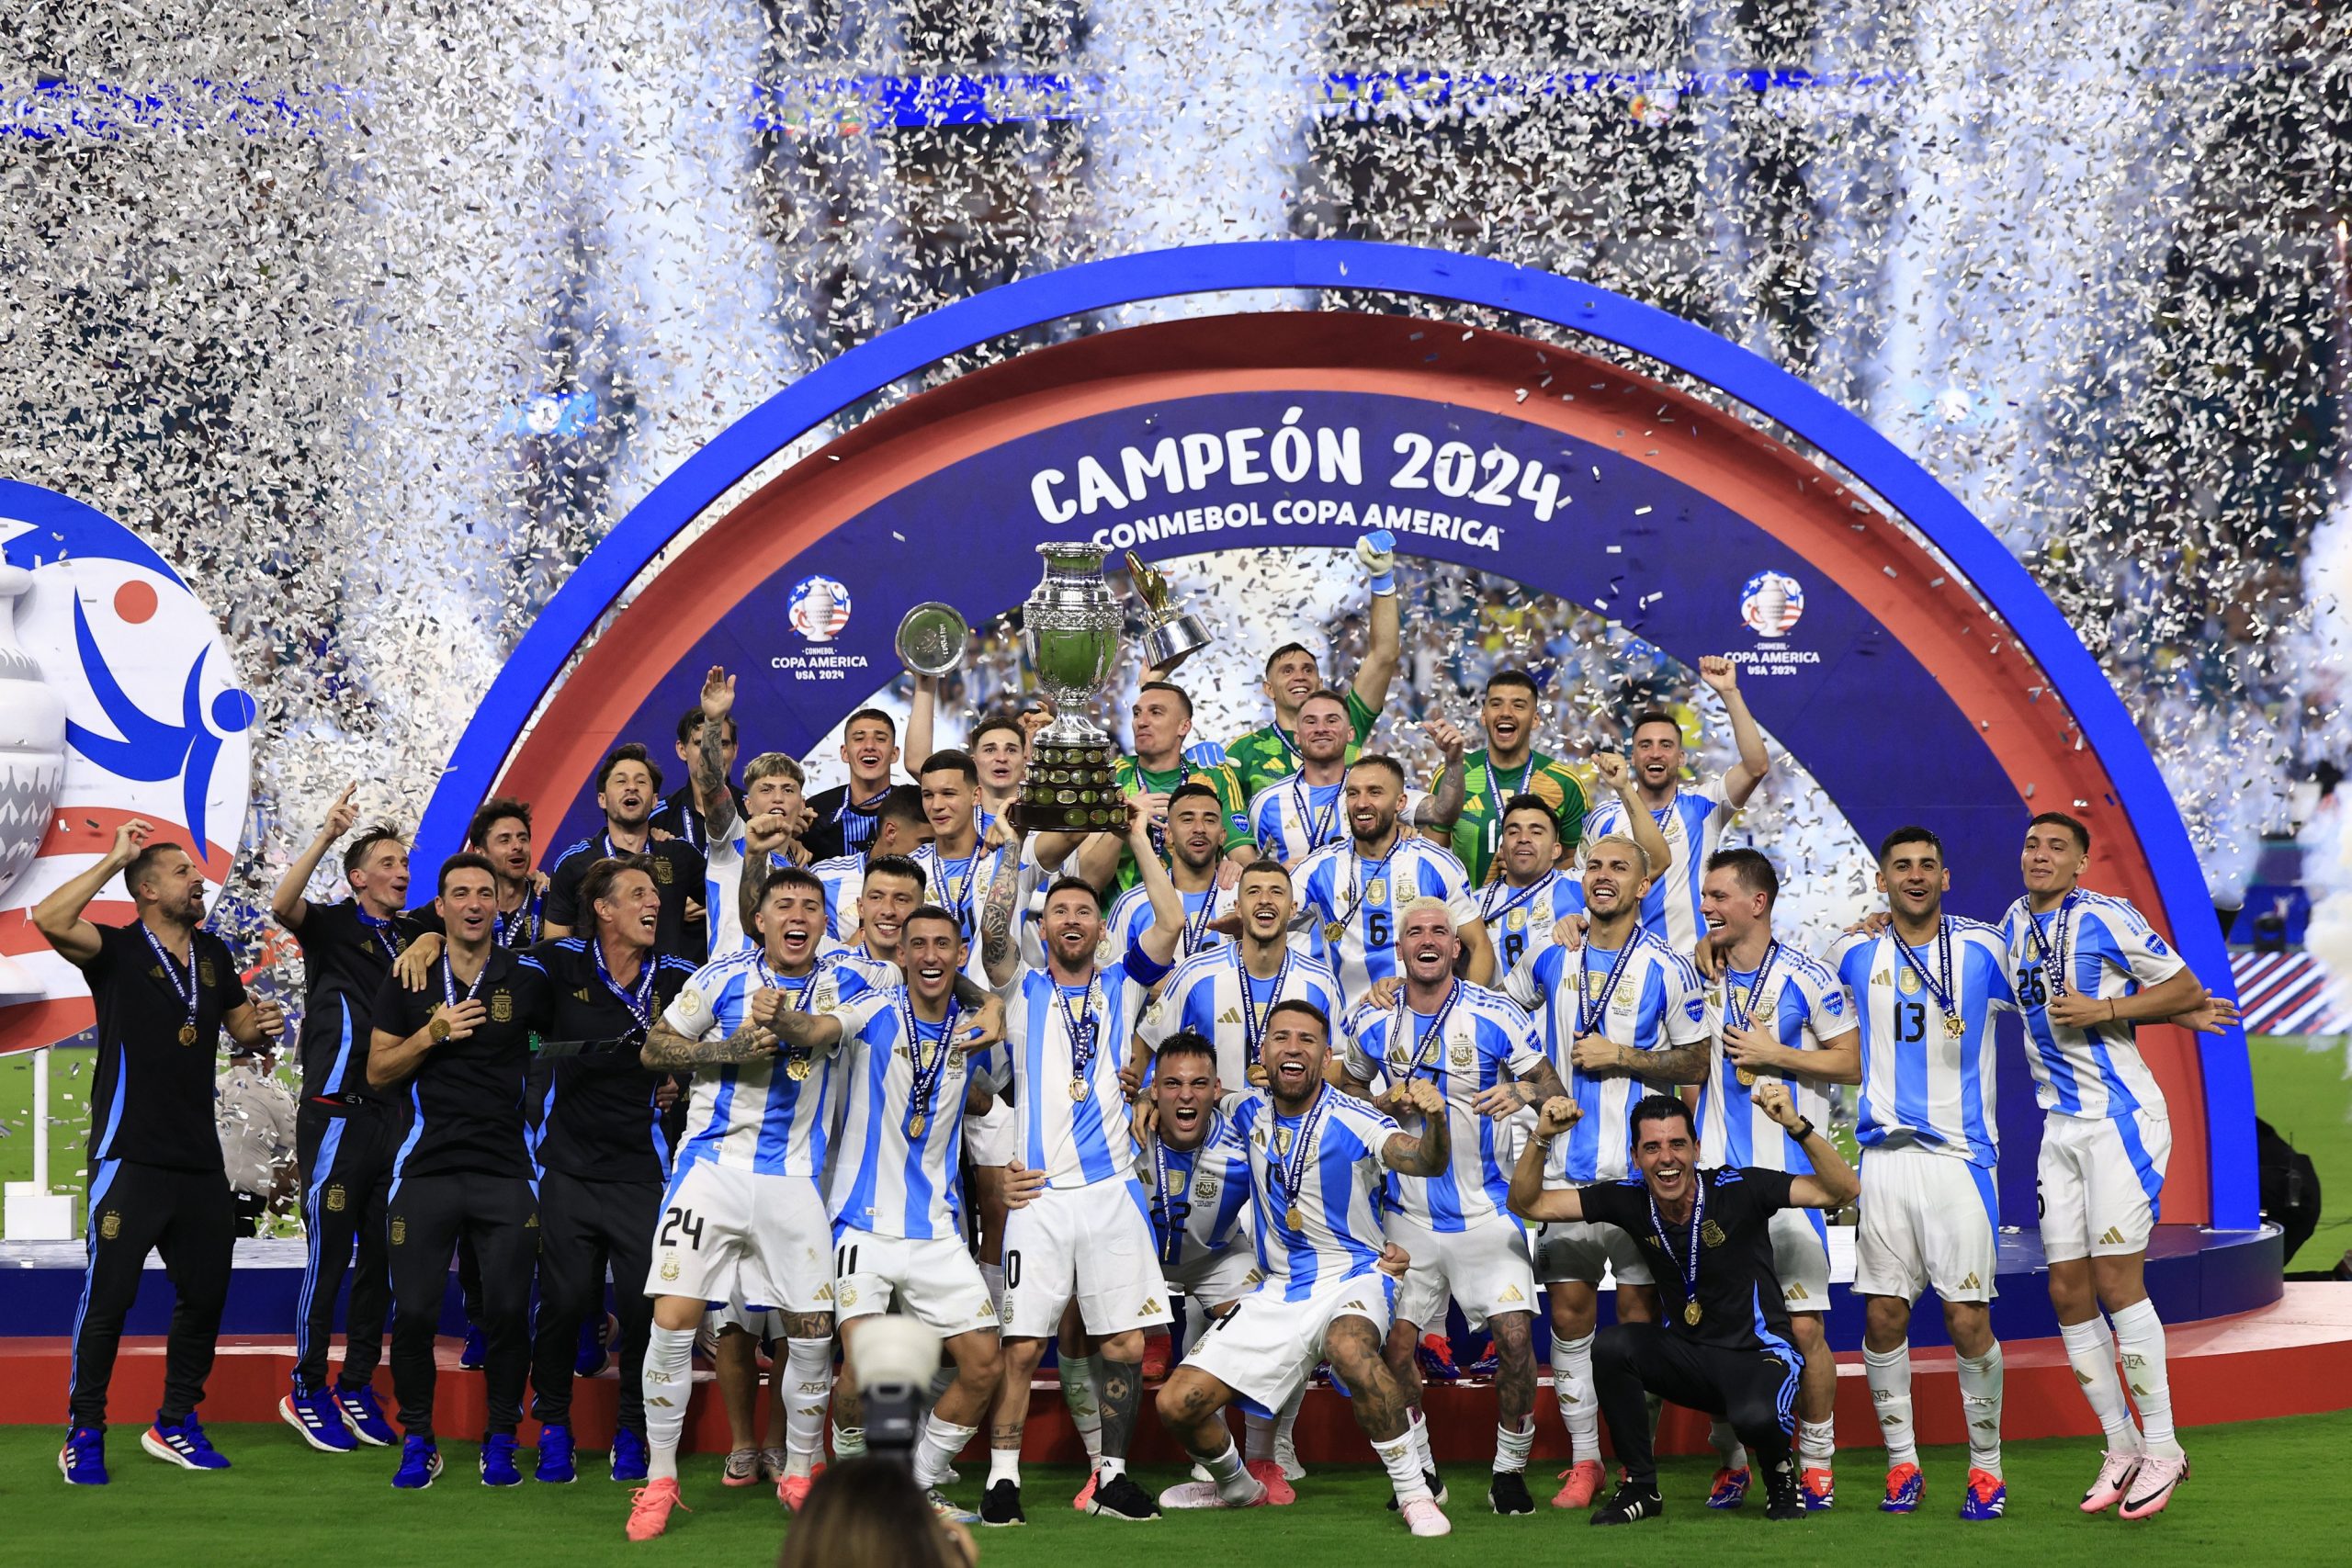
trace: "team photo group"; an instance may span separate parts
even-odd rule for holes
[[[1998,1268],[1996,1015],[2015,1012],[2044,1123],[2035,1177],[2051,1308],[2102,1441],[2082,1447],[2080,1508],[2134,1520],[2167,1508],[2191,1471],[2173,1419],[2164,1327],[2143,1279],[2172,1142],[2165,1098],[2134,1042],[2142,1023],[2223,1031],[2236,1014],[2131,904],[2082,884],[2098,818],[2043,810],[2007,864],[1949,865],[1931,813],[1874,843],[1877,896],[1834,943],[1810,947],[1774,917],[1790,856],[1740,827],[1772,760],[1729,656],[1701,659],[1689,705],[1727,721],[1736,759],[1708,772],[1675,712],[1645,708],[1582,737],[1537,673],[1494,668],[1469,728],[1429,720],[1430,771],[1369,749],[1402,658],[1395,538],[1374,531],[1354,547],[1369,594],[1361,661],[1290,641],[1263,663],[1264,726],[1232,739],[1195,733],[1181,653],[1143,659],[1118,747],[1035,694],[956,716],[919,665],[906,722],[869,707],[842,729],[845,784],[812,793],[801,759],[761,745],[720,667],[674,728],[612,749],[593,777],[602,826],[568,848],[534,840],[570,801],[482,800],[458,854],[412,868],[403,828],[362,820],[359,780],[334,801],[269,904],[300,957],[300,1012],[245,991],[246,954],[210,931],[201,868],[140,819],[31,912],[40,935],[87,978],[99,1044],[88,1132],[89,1268],[74,1325],[63,1480],[107,1483],[108,1385],[146,1256],[159,1251],[174,1293],[164,1399],[138,1447],[192,1472],[232,1469],[199,1422],[241,1229],[215,1124],[215,1057],[293,1053],[303,1270],[283,1421],[322,1456],[382,1451],[391,1488],[447,1482],[434,1411],[453,1268],[465,1324],[457,1362],[481,1373],[481,1483],[526,1487],[605,1474],[634,1491],[578,1497],[636,1541],[694,1529],[679,1469],[699,1374],[732,1435],[721,1479],[799,1508],[825,1464],[868,1451],[857,1366],[883,1315],[914,1321],[940,1342],[910,1462],[932,1507],[955,1524],[1004,1528],[1074,1500],[1023,1488],[1023,1432],[1047,1351],[1090,1467],[1073,1506],[1101,1520],[1291,1505],[1314,1488],[1293,1433],[1312,1390],[1343,1396],[1412,1536],[1449,1534],[1448,1507],[1632,1525],[1699,1506],[1791,1520],[1832,1508],[2003,1517],[2003,1355],[1990,1313]],[[1454,1398],[1492,1399],[1492,1465],[1476,1481],[1441,1472],[1424,1405],[1424,1345],[1458,1314],[1491,1360]],[[1909,1325],[1931,1295],[1950,1337],[1967,1429],[1966,1467],[1923,1473],[1915,1429]],[[1837,1461],[1831,1224],[1851,1223],[1866,1380],[1884,1447]],[[1662,1495],[1654,1448],[1661,1404],[1706,1414],[1718,1461],[1705,1495]],[[606,1454],[574,1439],[574,1385],[617,1362],[617,1425]],[[2017,893],[1997,925],[1946,912],[1954,880]],[[1147,1479],[1129,1461],[1155,1423],[1193,1463]],[[1532,1486],[1530,1461],[1555,1409],[1567,1466]],[[137,919],[98,925],[85,911],[119,886]]]

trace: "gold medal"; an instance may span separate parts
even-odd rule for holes
[[[1285,1220],[1287,1227],[1294,1232],[1303,1231],[1305,1220],[1304,1211],[1295,1203],[1287,1210]]]
[[[927,1118],[922,1112],[916,1112],[908,1123],[908,1133],[910,1137],[919,1139],[922,1136],[927,1123]]]
[[[179,1043],[184,1046],[193,1046],[198,1039],[198,1032],[195,1023],[186,1023],[179,1029],[177,1036]]]
[[[1254,1087],[1263,1087],[1271,1080],[1268,1069],[1261,1064],[1253,1064],[1247,1068],[1246,1076],[1249,1082]]]
[[[1687,1325],[1695,1325],[1700,1323],[1702,1316],[1702,1310],[1699,1303],[1694,1298],[1688,1301],[1683,1311],[1683,1318]]]
[[[1068,1087],[1069,1096],[1074,1102],[1085,1101],[1091,1096],[1091,1086],[1085,1079],[1074,1077],[1069,1082]]]
[[[1736,1076],[1738,1082],[1742,1087],[1752,1086],[1756,1081],[1757,1074],[1752,1070],[1745,1067],[1736,1068]]]
[[[1341,942],[1345,932],[1345,928],[1342,922],[1335,920],[1326,923],[1323,930],[1327,943],[1336,946]]]
[[[1955,1041],[1962,1039],[1965,1032],[1965,1022],[1961,1017],[1947,1015],[1944,1021],[1944,1032],[1947,1038]]]
[[[788,1060],[786,1066],[787,1077],[796,1081],[806,1080],[810,1076],[812,1066],[810,1059],[804,1056],[795,1056]]]

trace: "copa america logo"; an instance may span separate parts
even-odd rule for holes
[[[1742,587],[1739,614],[1743,624],[1758,636],[1771,637],[1783,636],[1795,626],[1804,613],[1804,591],[1796,579],[1784,573],[1767,570],[1752,575]]]
[[[839,635],[848,625],[852,607],[848,589],[839,581],[823,576],[810,576],[800,581],[790,592],[787,615],[794,629],[810,642],[827,642]]]
[[[213,616],[158,554],[130,529],[79,502],[36,486],[0,479],[0,1050],[45,1044],[87,1026],[91,1013],[81,973],[50,949],[24,917],[33,904],[109,849],[117,826],[134,816],[153,823],[159,839],[188,848],[216,888],[224,879],[248,809],[254,700],[237,685],[234,667]],[[95,919],[118,922],[130,908],[117,881],[91,907]]]

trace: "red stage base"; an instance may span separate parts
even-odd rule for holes
[[[2289,1282],[2279,1302],[2252,1313],[2174,1327],[2169,1332],[2169,1367],[2176,1416],[2185,1426],[2352,1409],[2352,1286]],[[2006,1344],[2004,1437],[2015,1439],[2098,1433],[2058,1340],[2038,1339]],[[201,1413],[209,1424],[274,1421],[291,1372],[290,1340],[224,1339]],[[0,1338],[0,1423],[62,1426],[70,1346],[61,1337]],[[1431,1385],[1425,1400],[1439,1458],[1454,1462],[1485,1461],[1494,1453],[1495,1399],[1489,1385]],[[1920,1441],[1939,1444],[1965,1440],[1951,1350],[1915,1352],[1915,1403]],[[1341,1397],[1318,1389],[1304,1405],[1297,1430],[1299,1450],[1309,1462],[1369,1462],[1369,1451]],[[115,1371],[111,1401],[116,1426],[143,1424],[161,1397],[164,1358],[159,1337],[126,1338]],[[451,1438],[478,1437],[484,1420],[481,1375],[456,1368],[457,1342],[444,1340],[435,1425]],[[1034,1396],[1024,1457],[1043,1462],[1083,1457],[1055,1383],[1041,1380]],[[1841,1447],[1879,1448],[1880,1436],[1859,1357],[1840,1357],[1837,1437]],[[616,1382],[610,1372],[575,1387],[575,1424],[582,1448],[605,1447],[613,1427]],[[729,1432],[714,1391],[706,1386],[691,1411],[684,1442],[696,1452],[728,1448]],[[1658,1431],[1661,1452],[1702,1452],[1708,1422],[1692,1412],[1669,1408]],[[1537,1458],[1564,1458],[1566,1444],[1547,1380],[1538,1387]],[[1136,1458],[1172,1461],[1174,1449],[1147,1412]],[[389,1371],[379,1371],[376,1386],[391,1410]],[[533,1442],[536,1424],[525,1422],[522,1440]]]

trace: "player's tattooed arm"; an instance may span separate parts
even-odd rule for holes
[[[1713,1040],[1703,1039],[1683,1045],[1647,1050],[1623,1045],[1595,1033],[1578,1037],[1571,1050],[1571,1063],[1579,1072],[1639,1077],[1652,1083],[1700,1084],[1706,1079],[1713,1046]]]
[[[1446,1170],[1451,1163],[1450,1127],[1444,1099],[1428,1080],[1415,1077],[1403,1087],[1401,1096],[1404,1107],[1423,1116],[1424,1131],[1417,1136],[1401,1133],[1392,1135],[1383,1150],[1384,1163],[1399,1175],[1430,1178]]]
[[[644,1067],[656,1070],[686,1069],[749,1063],[775,1054],[777,1038],[764,1029],[748,1021],[732,1033],[716,1040],[689,1039],[657,1021],[650,1030],[639,1059]]]
[[[735,696],[736,680],[716,665],[708,671],[699,698],[704,716],[692,778],[696,808],[703,818],[712,840],[726,836],[735,822],[735,803],[727,781],[723,746]]]
[[[991,984],[1001,986],[1011,978],[1019,955],[1013,933],[1014,906],[1020,881],[1019,870],[1021,858],[1016,852],[999,855],[996,870],[987,890],[978,921],[981,935],[983,964]]]
[[[1448,835],[1458,821],[1466,801],[1466,768],[1464,758],[1465,739],[1454,727],[1441,717],[1425,724],[1426,731],[1439,747],[1443,763],[1431,794],[1415,807],[1413,825]]]

